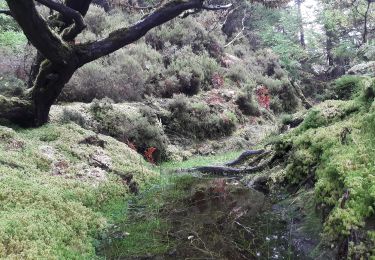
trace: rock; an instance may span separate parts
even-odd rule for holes
[[[95,153],[90,155],[89,160],[89,165],[96,167],[98,167],[105,170],[110,169],[112,164],[112,159],[107,155],[106,155],[104,151],[100,149],[99,149],[95,151]]]
[[[83,167],[77,174],[78,177],[84,179],[96,182],[96,183],[106,181],[107,179],[107,172],[104,170],[98,167],[89,167],[85,166],[87,167]]]
[[[25,144],[24,142],[19,140],[13,139],[11,139],[7,144],[5,148],[7,150],[19,150],[24,148]]]
[[[375,76],[375,61],[369,61],[371,62],[362,63],[354,66],[348,70],[348,74],[355,75],[360,75]]]
[[[63,175],[67,174],[67,170],[69,169],[69,163],[67,161],[63,160],[58,160],[52,164],[52,175]]]
[[[39,151],[41,152],[42,156],[49,160],[54,161],[56,158],[56,153],[53,147],[47,145],[43,145],[39,147]]]

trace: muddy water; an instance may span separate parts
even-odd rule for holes
[[[273,210],[270,200],[264,194],[246,187],[238,181],[223,179],[212,179],[202,181],[191,188],[190,196],[185,199],[183,209],[171,210],[164,216],[170,221],[171,229],[169,235],[177,242],[175,247],[166,255],[158,258],[165,259],[309,259],[296,250],[291,243],[290,234],[287,223]]]

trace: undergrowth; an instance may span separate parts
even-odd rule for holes
[[[369,225],[374,216],[375,198],[375,165],[373,159],[375,155],[375,109],[374,96],[369,94],[374,92],[374,80],[363,79],[362,87],[351,101],[327,101],[310,110],[304,121],[299,127],[282,137],[277,144],[278,151],[289,151],[286,170],[283,177],[287,184],[297,186],[310,178],[315,179],[315,206],[323,212],[324,231],[322,240],[340,243],[348,241],[350,257],[361,255],[367,257],[375,255],[375,232]],[[362,238],[360,243],[356,238]]]

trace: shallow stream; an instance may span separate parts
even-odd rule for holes
[[[191,196],[184,201],[186,206],[183,210],[171,211],[166,215],[171,222],[172,229],[171,236],[178,241],[177,246],[163,259],[309,259],[293,246],[289,223],[282,218],[279,210],[274,210],[270,199],[262,193],[247,187],[235,180],[216,178],[202,181],[191,188]]]

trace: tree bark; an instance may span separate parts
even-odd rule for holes
[[[184,12],[191,9],[204,10],[219,10],[232,7],[231,5],[217,6],[205,6],[202,0],[189,0],[185,1],[175,0],[162,6],[133,25],[127,28],[123,28],[110,33],[108,37],[102,40],[90,43],[75,45],[70,42],[85,28],[83,17],[87,12],[92,0],[65,0],[63,4],[50,0],[35,0],[38,2],[59,13],[47,22],[41,17],[36,9],[34,1],[28,0],[6,0],[10,9],[10,14],[18,23],[31,44],[38,50],[38,56],[34,65],[29,82],[30,87],[24,95],[24,99],[0,97],[0,117],[25,126],[39,126],[47,122],[50,108],[57,99],[65,85],[77,69],[85,64],[111,53],[141,38],[151,29],[179,16]],[[57,25],[60,36],[50,29],[49,24]]]
[[[305,39],[305,35],[303,23],[303,19],[301,5],[304,0],[296,0],[297,10],[298,18],[298,22],[300,33],[300,37],[299,42],[300,40],[300,44],[304,49],[306,46]]]
[[[367,7],[366,11],[364,15],[364,20],[363,37],[363,42],[361,43],[366,44],[368,40],[368,38],[367,40],[368,34],[368,17],[372,1],[371,0],[367,0]]]

